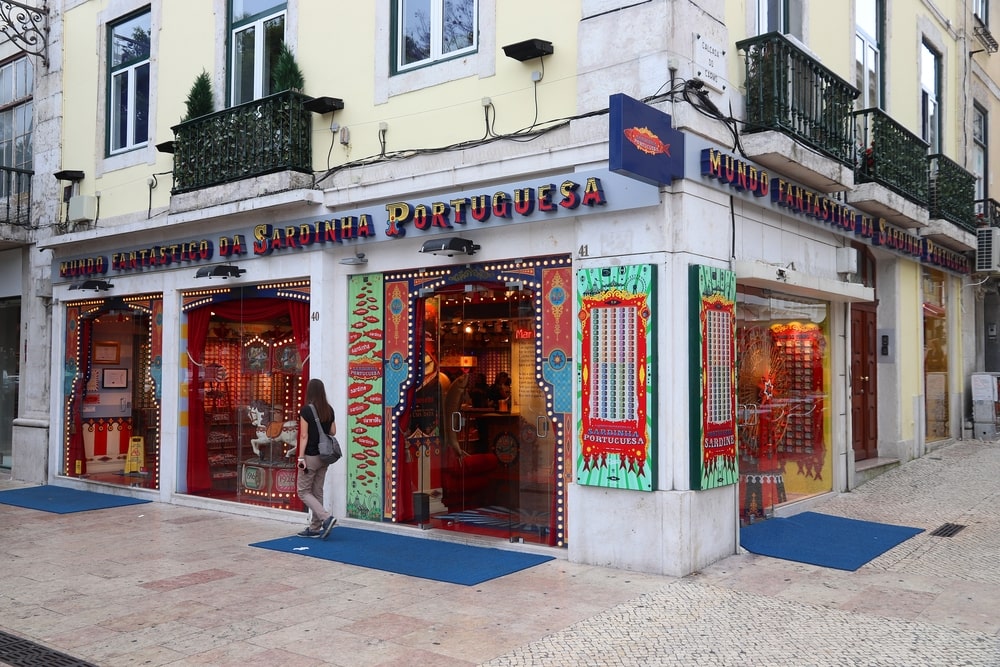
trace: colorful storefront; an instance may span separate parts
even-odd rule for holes
[[[444,186],[430,194],[354,198],[348,206],[302,204],[163,227],[149,241],[143,229],[56,247],[54,328],[58,343],[61,424],[52,439],[50,473],[66,484],[107,485],[166,501],[301,521],[294,452],[305,383],[313,376],[326,381],[346,455],[327,480],[328,503],[341,518],[433,535],[453,534],[561,548],[575,561],[683,575],[736,551],[737,526],[803,507],[803,502],[851,487],[851,431],[861,418],[850,401],[859,388],[906,402],[898,379],[905,376],[904,315],[922,313],[928,346],[957,325],[945,294],[968,267],[964,257],[674,129],[665,113],[629,122],[630,103],[619,99],[613,106],[610,168],[570,170],[454,191]],[[887,281],[884,292],[842,270],[841,260],[860,245]],[[928,356],[925,405],[928,434],[954,407],[932,403],[932,382],[952,382]],[[857,313],[868,313],[871,348],[858,355]],[[887,422],[876,442],[909,440],[903,428]],[[893,279],[913,282],[912,292],[893,297]],[[877,297],[900,300],[897,310],[878,311]]]
[[[444,195],[440,201],[395,200],[320,218],[294,218],[284,223],[213,221],[220,233],[177,231],[150,245],[128,236],[91,243],[57,262],[63,422],[53,474],[68,481],[121,487],[164,500],[247,512],[302,511],[295,492],[294,450],[305,383],[313,374],[326,380],[336,410],[346,458],[327,485],[345,517],[559,547],[569,544],[567,488],[573,479],[576,387],[575,336],[580,308],[574,301],[573,226],[581,219],[656,207],[658,189],[603,170]],[[514,233],[534,225],[563,240],[544,255],[529,255]],[[640,420],[644,447],[653,440],[645,406]],[[441,239],[440,231],[473,224],[481,229]],[[370,271],[360,257],[381,255],[384,270]],[[650,461],[638,475],[649,490],[655,471]],[[618,391],[606,378],[600,389],[606,405]],[[478,260],[481,243],[499,258]],[[625,382],[623,358],[615,358],[620,368],[614,382]],[[615,283],[616,297],[638,286]],[[640,296],[646,298],[652,286],[647,275]],[[617,326],[611,317],[604,328],[616,336]]]

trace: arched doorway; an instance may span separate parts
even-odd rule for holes
[[[571,271],[569,258],[558,257],[449,267],[432,271],[385,274],[377,286],[370,277],[360,277],[354,301],[364,313],[365,291],[382,295],[384,319],[365,325],[367,315],[359,315],[351,334],[352,348],[365,351],[349,366],[359,398],[348,409],[358,413],[347,425],[351,432],[348,511],[362,512],[374,502],[370,495],[378,464],[383,466],[383,518],[405,524],[559,546],[565,545],[566,517],[564,495],[567,427],[571,424],[572,388],[572,310],[569,303]],[[375,418],[370,411],[370,375],[381,372],[361,357],[375,353],[366,341],[369,336],[384,337],[384,348],[376,352],[384,359],[382,418]],[[383,456],[357,446],[357,441],[372,443],[364,428],[382,420]]]

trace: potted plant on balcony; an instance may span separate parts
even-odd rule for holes
[[[292,144],[294,138],[303,135],[292,126],[296,123],[307,122],[308,116],[303,114],[301,107],[305,97],[296,93],[301,93],[305,86],[303,74],[291,50],[283,42],[275,59],[271,72],[272,92],[276,94],[289,91],[278,103],[275,110],[273,133],[273,147],[277,149],[280,163],[291,164],[294,151]]]
[[[179,120],[182,124],[193,119],[212,114],[215,110],[211,78],[204,68],[201,73],[196,76],[185,101],[185,115]],[[175,131],[175,140],[171,142],[171,150],[175,156],[175,185],[178,181],[182,183],[198,177],[197,173],[199,161],[190,151],[177,150],[180,143],[185,140],[185,133]]]
[[[271,77],[272,83],[272,91],[275,93],[292,90],[301,92],[304,88],[304,76],[287,44],[282,43],[281,47],[272,67]]]
[[[203,69],[201,73],[197,76],[189,92],[186,102],[186,115],[180,120],[182,122],[213,113],[214,107],[213,94],[211,80],[207,72]]]

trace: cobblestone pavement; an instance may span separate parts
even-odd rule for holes
[[[956,443],[884,474],[852,492],[831,498],[812,509],[838,516],[924,528],[922,532],[852,573],[748,554],[732,556],[696,574],[665,585],[491,661],[487,665],[751,665],[826,666],[883,665],[1000,666],[1000,445],[970,441]],[[928,534],[946,522],[967,526],[951,538],[934,537]]]
[[[0,505],[0,630],[99,665],[435,665],[452,666],[493,665],[830,665],[1000,665],[1000,444],[968,441],[952,444],[889,472],[850,493],[832,497],[809,509],[834,515],[920,527],[923,532],[851,573],[748,554],[733,556],[681,579],[554,561],[470,588],[247,547],[252,542],[290,534],[289,523],[157,503],[62,516]],[[966,526],[952,537],[933,537],[929,533],[945,522]],[[0,489],[18,485],[0,478]]]

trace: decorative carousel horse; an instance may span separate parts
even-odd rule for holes
[[[256,438],[251,439],[250,443],[256,456],[261,457],[260,445],[268,445],[270,454],[270,447],[279,442],[288,446],[282,453],[282,457],[291,457],[297,452],[297,421],[291,420],[283,422],[277,421],[271,421],[265,424],[264,417],[266,409],[258,404],[252,404],[246,407],[251,423],[256,428]]]

